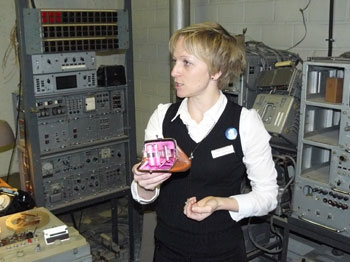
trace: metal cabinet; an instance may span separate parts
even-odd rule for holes
[[[293,209],[292,216],[302,220],[337,233],[343,236],[350,237],[350,222],[347,218],[350,214],[350,195],[350,110],[349,106],[350,80],[350,60],[337,58],[312,58],[303,65],[303,79],[301,99],[299,136],[298,141],[297,163],[296,174],[292,205]]]

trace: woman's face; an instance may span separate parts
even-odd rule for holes
[[[181,37],[177,42],[173,54],[173,60],[174,64],[170,75],[174,78],[176,92],[178,97],[182,98],[187,97],[192,97],[200,95],[205,93],[208,89],[211,84],[211,78],[208,67],[206,63],[195,56],[187,52],[184,48],[183,44],[183,40]]]

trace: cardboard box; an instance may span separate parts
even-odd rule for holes
[[[328,77],[326,81],[325,100],[327,102],[336,103],[340,103],[342,102],[343,84],[343,78]]]

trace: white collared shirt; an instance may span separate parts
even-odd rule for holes
[[[252,188],[252,192],[231,196],[238,202],[239,208],[238,212],[230,211],[231,218],[237,221],[252,216],[261,216],[276,208],[277,204],[277,200],[278,186],[276,181],[277,175],[272,157],[271,148],[269,144],[270,136],[264,126],[258,113],[253,109],[242,108],[240,120],[240,135],[243,154],[244,154],[243,161],[247,169],[247,174]],[[225,108],[227,103],[227,99],[221,91],[219,99],[204,115],[201,121],[197,124],[190,116],[187,107],[187,97],[182,101],[177,113],[173,119],[180,117],[183,122],[187,127],[189,136],[197,143],[206,137],[219,119]],[[163,138],[162,124],[167,110],[171,104],[160,104],[150,118],[145,133],[145,140]],[[157,188],[154,198],[147,200],[142,199],[138,196],[136,183],[132,182],[131,191],[134,199],[142,204],[146,204],[152,202],[158,197],[160,188]]]

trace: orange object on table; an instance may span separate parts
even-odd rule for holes
[[[0,187],[11,188],[13,188],[5,182],[1,177],[0,180]]]

